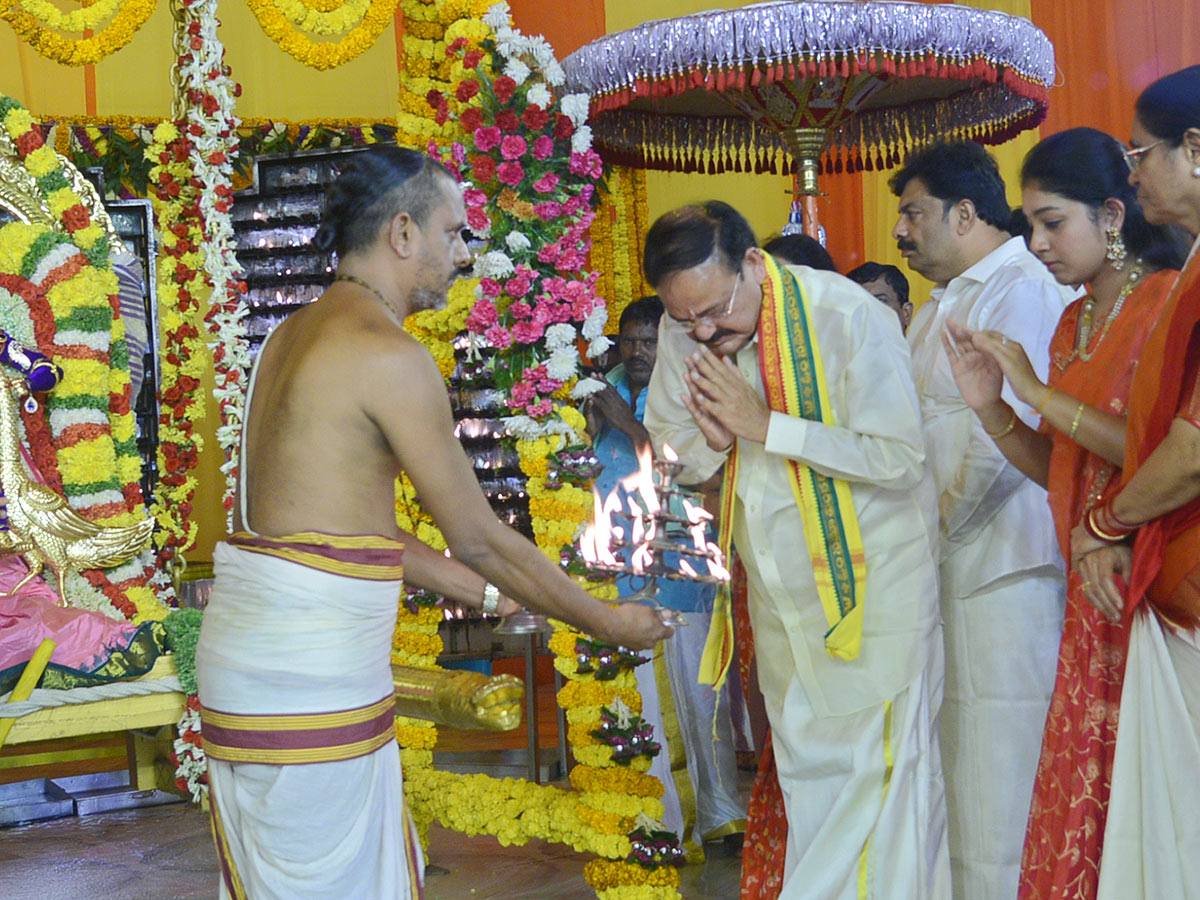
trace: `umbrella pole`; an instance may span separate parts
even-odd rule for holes
[[[793,177],[793,193],[796,200],[800,201],[803,219],[803,230],[806,235],[819,240],[819,221],[817,205],[817,198],[820,194],[818,183],[818,160],[825,147],[828,135],[826,129],[817,127],[794,127],[783,131],[782,138],[796,164],[796,171]]]

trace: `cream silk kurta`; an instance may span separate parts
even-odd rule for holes
[[[933,294],[909,329],[913,368],[925,423],[928,453],[939,496],[942,539],[941,594],[946,646],[946,686],[940,721],[950,827],[950,848],[955,896],[979,900],[1012,900],[1016,897],[1020,858],[1047,708],[1052,693],[1065,599],[1062,565],[1045,491],[1005,460],[959,393],[941,337],[948,318],[976,330],[995,330],[1022,344],[1041,380],[1047,377],[1049,343],[1069,296],[1019,238],[1012,238]],[[1037,413],[1017,400],[1006,383],[1003,397],[1027,423],[1036,428]]]
[[[855,284],[837,274],[792,266],[803,287],[826,374],[836,427],[772,412],[765,445],[741,439],[733,542],[748,572],[753,603],[767,603],[783,623],[798,677],[818,716],[844,715],[887,701],[911,683],[924,668],[938,633],[935,512],[932,483],[925,467],[919,407],[910,372],[909,355],[894,314]],[[833,658],[823,647],[828,626],[818,595],[786,461],[795,457],[823,475],[848,480],[863,539],[866,563],[864,636],[860,656],[850,661]],[[724,463],[726,454],[712,451],[679,398],[684,394],[684,360],[697,346],[680,326],[664,316],[660,328],[658,357],[648,392],[645,423],[656,445],[670,444],[685,465],[681,483],[704,481]],[[735,355],[740,371],[763,397],[755,341]]]
[[[810,307],[810,324],[820,348],[835,426],[772,412],[765,444],[741,440],[733,526],[734,544],[747,569],[759,680],[772,728],[778,777],[789,825],[780,900],[949,900],[944,794],[935,722],[942,686],[941,636],[937,614],[936,509],[932,481],[925,467],[918,403],[910,373],[908,353],[895,315],[858,286],[835,274],[794,266]],[[852,660],[835,659],[823,646],[828,625],[819,599],[787,462],[793,457],[826,475],[847,480],[862,535],[866,565],[863,639],[859,656]],[[644,421],[657,443],[670,443],[687,465],[683,482],[706,478],[725,460],[710,450],[682,404],[684,360],[696,347],[679,326],[664,317]],[[762,397],[755,342],[736,354],[738,368]]]
[[[995,330],[1022,344],[1041,381],[1047,378],[1050,340],[1064,309],[1075,293],[1059,286],[1042,263],[1026,249],[1022,238],[1012,238],[947,284],[932,291],[932,299],[917,312],[908,333],[913,369],[929,444],[929,461],[938,491],[942,526],[942,590],[953,596],[965,596],[1012,574],[1062,564],[1044,490],[1007,462],[960,395],[940,336],[949,318],[972,329]],[[1029,426],[1037,428],[1038,414],[1016,398],[1006,381],[1002,395]]]

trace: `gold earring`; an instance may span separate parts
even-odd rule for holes
[[[1119,271],[1124,268],[1127,251],[1120,231],[1115,225],[1106,230],[1107,239],[1106,246],[1106,259],[1110,261],[1114,269]]]

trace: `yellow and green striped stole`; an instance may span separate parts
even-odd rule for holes
[[[795,459],[788,461],[791,486],[802,518],[805,542],[810,557],[818,593],[829,626],[824,639],[827,652],[840,659],[853,660],[860,653],[863,622],[862,598],[865,587],[865,552],[848,482],[822,475]],[[798,279],[769,256],[765,256],[767,271],[758,330],[758,361],[769,409],[832,426],[836,424],[815,333],[811,330],[808,304]],[[721,592],[702,659],[700,681],[721,687],[733,657],[732,609],[728,589]],[[718,543],[728,561],[732,545],[733,512],[738,469],[737,441],[724,468]]]

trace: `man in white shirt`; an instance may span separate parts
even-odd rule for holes
[[[746,220],[725,203],[713,202],[668,213],[651,226],[644,259],[646,275],[666,305],[644,421],[656,446],[670,444],[685,465],[682,483],[702,482],[726,463],[725,525],[747,570],[758,674],[774,738],[774,752],[788,820],[782,897],[810,900],[942,900],[949,897],[944,801],[935,724],[942,686],[942,644],[937,612],[936,511],[906,347],[891,313],[858,286],[835,273],[781,265],[758,248]],[[822,592],[836,566],[819,565],[823,527],[805,524],[797,472],[806,472],[847,500],[833,516],[861,546],[848,561],[866,573],[849,613],[832,625]],[[772,367],[768,346],[778,341],[771,310],[787,311],[779,320],[788,328],[798,319],[815,348],[803,370]],[[783,386],[812,386],[821,399],[819,415],[802,417],[782,412],[776,399],[779,371],[791,371]],[[859,643],[835,648],[828,636],[855,624]],[[778,307],[781,292],[793,303]],[[719,605],[713,626],[724,621]]]
[[[973,900],[1015,900],[1021,853],[1045,718],[1052,691],[1065,602],[1062,567],[1044,490],[1007,462],[959,394],[941,339],[948,317],[973,329],[992,329],[1020,342],[1043,380],[1049,363],[1048,345],[1067,299],[1048,270],[1009,229],[1012,215],[996,163],[979,144],[967,142],[934,146],[910,158],[890,183],[899,200],[899,220],[892,233],[911,268],[937,284],[907,332],[941,515],[941,593],[946,645],[946,689],[940,724],[950,824],[950,848],[955,896]],[[1038,413],[1018,401],[1006,383],[1005,398],[1021,418],[1036,428]]]

